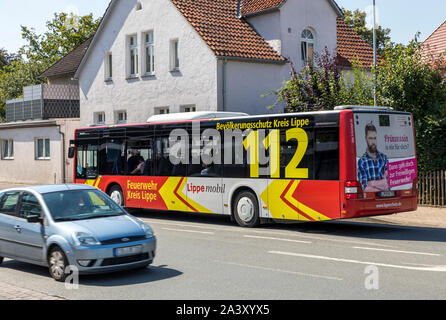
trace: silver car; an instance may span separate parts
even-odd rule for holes
[[[58,281],[64,281],[68,274],[73,270],[83,274],[109,272],[135,268],[144,268],[153,262],[156,250],[156,239],[152,230],[149,226],[129,214],[122,208],[113,202],[109,196],[96,188],[85,185],[44,185],[30,187],[9,189],[0,191],[0,265],[5,257],[48,267],[51,276]]]

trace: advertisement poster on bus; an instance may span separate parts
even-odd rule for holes
[[[417,174],[417,165],[415,153],[415,138],[414,140],[412,117],[406,114],[355,113],[356,159],[358,180],[361,184],[364,192],[378,192],[411,189]]]

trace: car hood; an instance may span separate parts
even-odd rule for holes
[[[92,234],[100,241],[123,237],[136,236],[143,236],[145,234],[137,220],[127,215],[123,215],[121,216],[117,216],[100,218],[83,220],[66,222],[62,222],[63,227],[73,232],[87,232]]]

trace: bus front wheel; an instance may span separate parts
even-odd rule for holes
[[[113,185],[115,186],[111,187],[108,193],[111,199],[117,204],[121,206],[123,206],[124,203],[123,198],[123,194],[122,190],[119,185]]]
[[[233,204],[233,210],[234,218],[238,224],[242,227],[246,227],[251,228],[258,226],[260,222],[258,202],[256,196],[252,192],[248,191],[241,191],[236,197]]]

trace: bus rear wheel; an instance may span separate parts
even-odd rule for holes
[[[252,228],[258,226],[260,223],[259,211],[259,207],[258,202],[256,196],[252,192],[248,191],[243,191],[236,195],[233,205],[233,214],[235,219],[239,226],[243,227]]]
[[[117,204],[121,206],[123,206],[124,203],[123,198],[123,193],[121,188],[119,185],[115,185],[111,187],[108,193],[108,194],[113,201]]]

